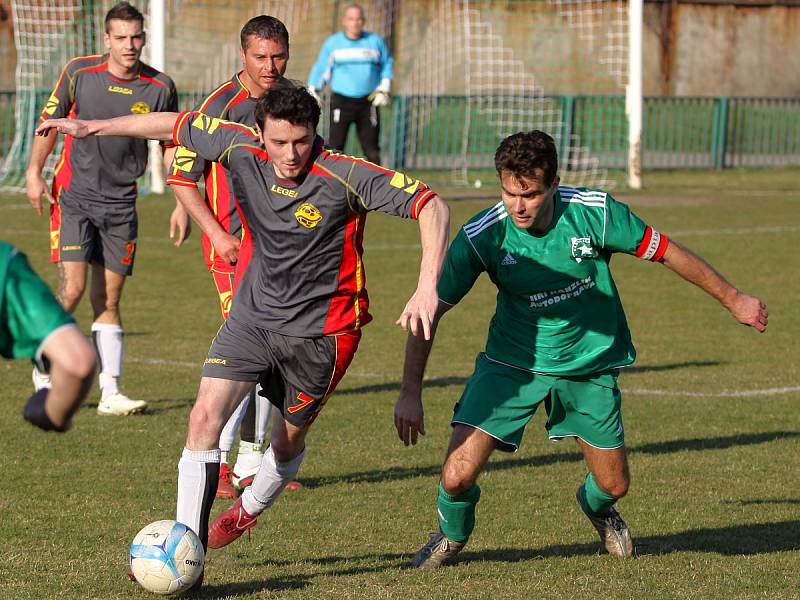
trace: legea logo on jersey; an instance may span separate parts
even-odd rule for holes
[[[44,112],[48,115],[52,116],[55,112],[58,106],[60,101],[55,95],[51,95],[48,100],[45,107]]]
[[[190,172],[193,167],[196,156],[196,152],[182,146],[179,146],[176,151],[173,161],[177,169]]]
[[[419,181],[411,178],[402,172],[396,171],[390,181],[390,185],[396,188],[401,189],[408,193],[414,193],[418,187]]]
[[[592,245],[591,238],[587,237],[571,237],[571,256],[579,263],[584,259],[592,259],[597,257],[599,255]]]
[[[299,223],[306,228],[313,229],[320,223],[323,217],[319,209],[309,202],[304,202],[295,211],[294,215]]]
[[[297,190],[292,190],[273,184],[270,189],[272,192],[292,198],[296,198],[298,194]]]
[[[204,131],[209,134],[213,134],[223,121],[218,118],[214,118],[203,114],[199,114],[192,123],[192,126]]]
[[[146,114],[151,112],[150,106],[145,102],[137,102],[131,106],[131,113],[136,114]]]
[[[109,85],[107,89],[109,92],[122,94],[127,95],[133,95],[133,90],[129,88],[113,85]]]

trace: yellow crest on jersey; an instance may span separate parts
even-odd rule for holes
[[[401,189],[408,193],[414,193],[417,189],[419,180],[413,179],[401,172],[397,171],[394,174],[390,182],[390,185],[396,188]]]
[[[149,105],[145,102],[137,102],[132,105],[131,109],[131,113],[136,114],[143,114],[150,113],[151,109]]]
[[[318,208],[308,202],[304,202],[295,211],[294,215],[299,223],[306,228],[313,229],[320,223],[323,217]]]

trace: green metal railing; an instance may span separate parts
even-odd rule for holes
[[[646,97],[644,101],[642,161],[643,168],[715,168],[800,165],[800,98],[730,97]],[[451,169],[459,158],[469,156],[469,168],[492,168],[492,157],[498,141],[504,134],[493,118],[493,108],[498,100],[453,96],[429,97],[395,96],[391,106],[382,113],[383,124],[382,137],[383,161],[394,168],[419,169]],[[620,96],[551,96],[533,100],[504,98],[504,110],[527,107],[526,102],[537,102],[537,110],[527,113],[547,115],[547,123],[526,122],[524,128],[548,128],[558,142],[562,164],[567,165],[570,154],[578,151],[594,158],[601,168],[625,169],[627,156],[627,130],[624,98]],[[15,133],[15,91],[0,91],[0,160],[9,152]],[[197,105],[203,94],[180,94],[181,109]],[[346,151],[360,154],[357,143],[351,134]],[[37,106],[42,106],[49,92],[37,92]],[[11,167],[24,171],[21,158]],[[30,126],[32,132],[37,115],[32,115]],[[464,130],[468,125],[470,133],[465,142]]]

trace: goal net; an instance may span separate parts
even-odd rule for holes
[[[515,131],[541,129],[553,135],[559,149],[562,179],[566,184],[613,188],[608,168],[626,169],[627,137],[624,97],[627,80],[627,0],[363,0],[367,29],[382,35],[393,50],[395,75],[392,88],[392,105],[382,113],[382,159],[389,167],[439,171],[455,183],[468,184],[493,176],[493,153],[500,140]],[[165,3],[166,72],[174,79],[181,95],[181,108],[190,108],[240,68],[238,32],[247,19],[259,14],[270,14],[284,21],[291,37],[288,77],[304,82],[325,38],[340,29],[340,14],[347,1],[287,0],[157,0]],[[0,164],[0,190],[22,190],[35,120],[64,64],[73,57],[102,51],[103,16],[115,2],[108,0],[12,0],[17,61],[15,135]],[[148,29],[148,3],[139,2]],[[357,154],[361,149],[351,141],[346,150]],[[326,135],[327,121],[324,115],[319,133]],[[60,150],[56,148],[48,166],[52,168]]]

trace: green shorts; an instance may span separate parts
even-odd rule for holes
[[[540,374],[508,366],[491,360],[483,352],[477,356],[475,371],[467,383],[461,398],[455,406],[451,424],[465,424],[481,430],[499,440],[498,448],[505,451],[516,451],[520,445],[524,429],[543,401],[548,417],[545,427],[551,440],[557,441],[565,437],[577,437],[600,449],[620,448],[624,443],[624,432],[621,413],[621,395],[617,385],[617,370],[577,377],[564,377]]]

